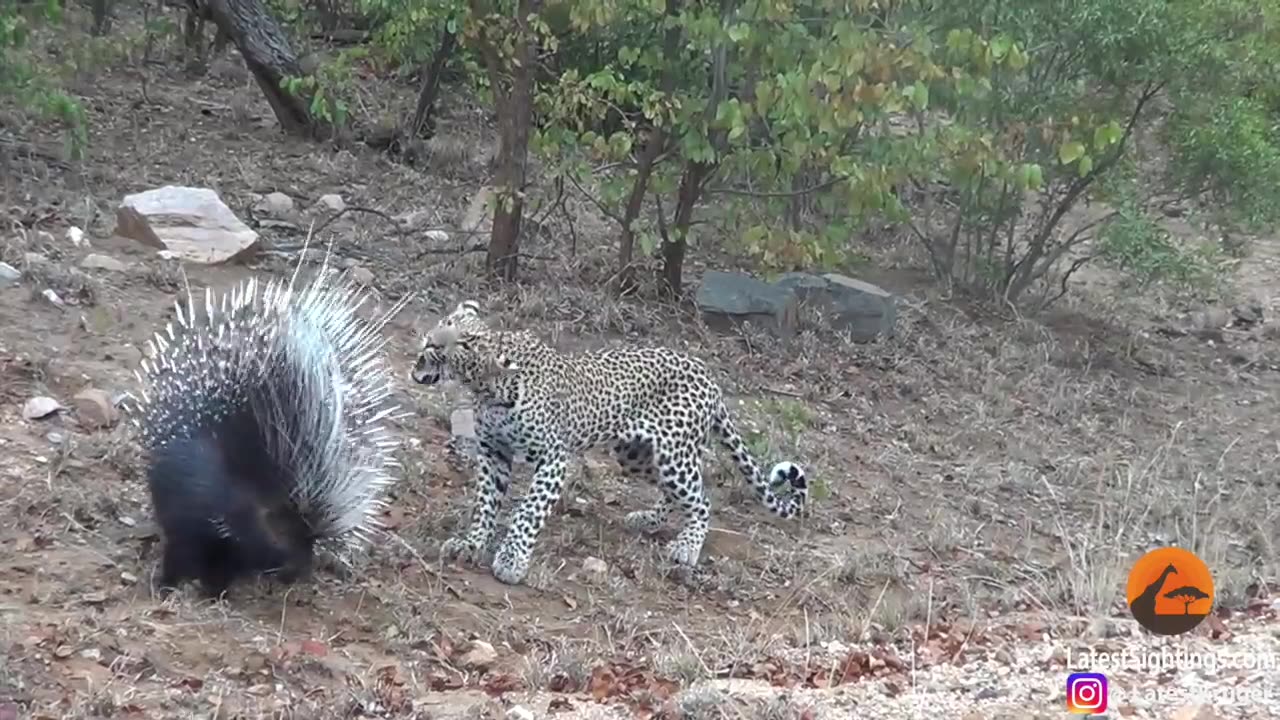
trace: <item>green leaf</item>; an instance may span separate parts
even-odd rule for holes
[[[1095,131],[1093,140],[1095,149],[1100,151],[1120,141],[1123,136],[1123,130],[1119,124],[1113,120],[1106,124],[1098,127]]]
[[[1033,190],[1037,190],[1041,188],[1043,184],[1043,175],[1042,170],[1039,164],[1030,163],[1022,165],[1022,181],[1026,188]]]
[[[1092,157],[1088,155],[1084,155],[1080,160],[1078,166],[1078,172],[1081,177],[1086,176],[1093,168],[1093,161]]]
[[[1012,39],[1004,35],[999,35],[991,41],[990,47],[993,57],[997,60],[1004,58],[1009,52],[1013,46]]]
[[[1006,63],[1012,70],[1019,71],[1026,67],[1029,61],[1027,54],[1015,44],[1010,50]]]
[[[1074,141],[1063,144],[1059,149],[1059,158],[1061,163],[1065,165],[1073,162],[1081,157],[1085,154],[1085,147],[1081,142]]]
[[[739,23],[732,26],[728,29],[728,35],[731,41],[735,43],[743,43],[741,42],[750,36],[750,27],[744,23]]]
[[[658,238],[653,232],[641,231],[636,236],[637,243],[643,255],[652,255],[658,245]]]
[[[912,102],[920,112],[927,110],[929,102],[929,93],[928,86],[918,80],[914,84],[911,96]]]

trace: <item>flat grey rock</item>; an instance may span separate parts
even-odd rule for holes
[[[764,282],[745,274],[716,271],[706,271],[695,297],[695,302],[707,324],[719,330],[731,329],[735,324],[748,323],[767,328],[783,338],[794,335],[798,321],[798,297],[791,289]]]

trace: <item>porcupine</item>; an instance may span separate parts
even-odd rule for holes
[[[140,398],[127,403],[150,458],[147,475],[153,509],[164,540],[159,584],[163,593],[190,579],[198,579],[208,596],[218,597],[238,578],[265,573],[289,584],[310,573],[316,545],[331,545],[335,551],[359,548],[381,529],[382,493],[393,483],[394,443],[386,424],[400,409],[391,402],[392,375],[382,352],[381,328],[404,305],[404,299],[382,317],[368,322],[355,315],[364,298],[347,276],[330,285],[327,263],[316,280],[301,288],[295,287],[297,269],[290,281],[249,279],[217,298],[206,287],[203,309],[189,293],[186,305],[176,302],[176,320],[148,342],[149,358],[142,361]]]

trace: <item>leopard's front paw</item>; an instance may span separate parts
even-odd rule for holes
[[[483,544],[469,536],[459,536],[451,538],[441,545],[440,558],[445,561],[456,559],[469,564],[480,564],[484,553]]]
[[[629,531],[637,533],[650,534],[656,533],[662,528],[665,518],[661,517],[659,513],[653,510],[642,510],[629,513],[624,517],[624,525]]]
[[[530,566],[530,552],[511,542],[505,542],[499,547],[492,564],[492,573],[496,579],[505,584],[514,585],[521,583],[527,574]]]

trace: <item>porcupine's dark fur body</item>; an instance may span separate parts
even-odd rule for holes
[[[316,544],[330,540],[363,541],[378,528],[382,489],[391,483],[392,443],[382,424],[397,410],[389,404],[391,375],[381,356],[378,332],[396,308],[379,321],[365,322],[355,316],[357,293],[351,285],[328,286],[323,277],[301,291],[280,283],[251,280],[218,300],[207,292],[201,319],[196,301],[178,307],[177,326],[157,335],[139,378],[148,381],[135,421],[151,454],[147,475],[154,512],[165,542],[158,585],[166,591],[194,578],[209,596],[219,596],[236,580],[263,572],[289,583],[309,573]]]

